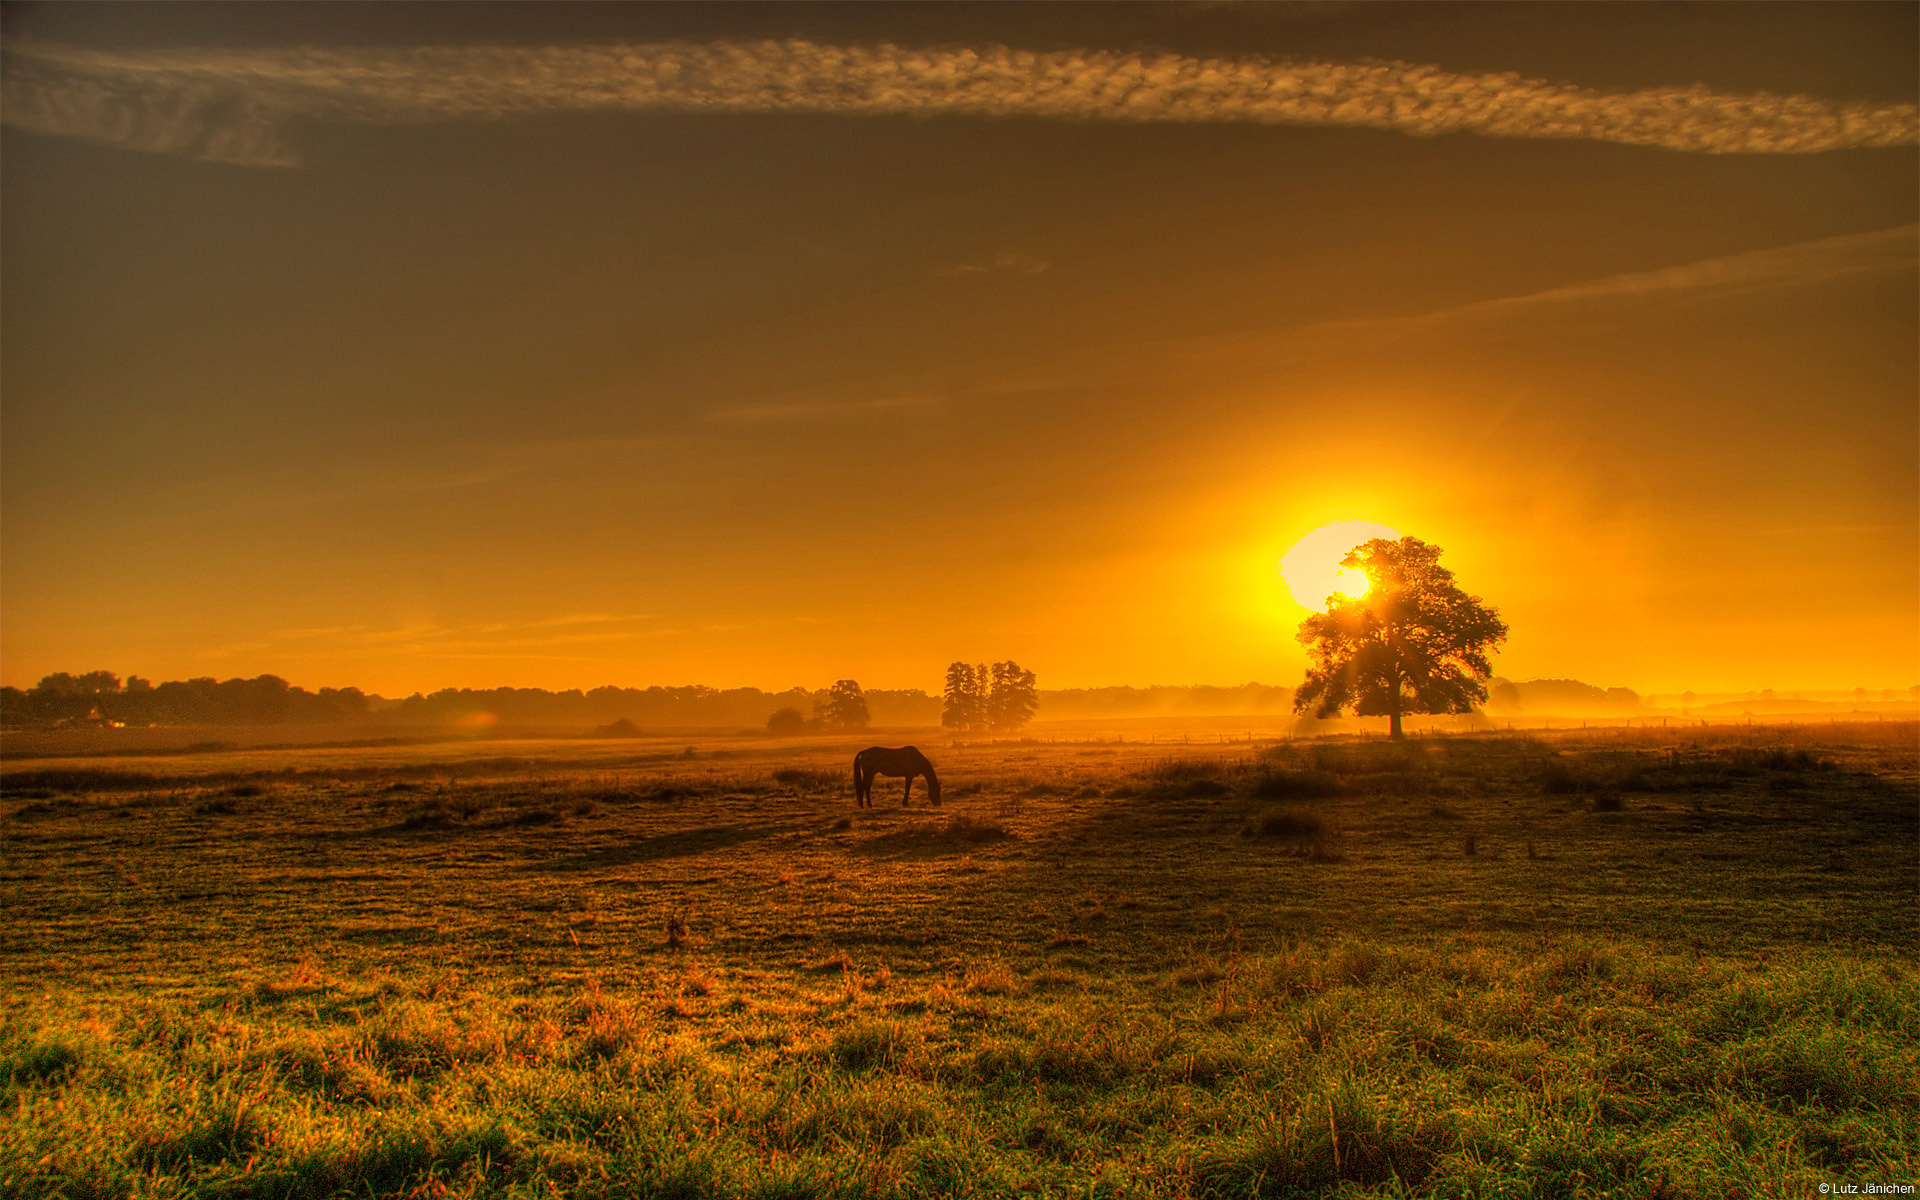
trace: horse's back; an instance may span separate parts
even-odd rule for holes
[[[917,774],[928,765],[929,760],[914,746],[894,748],[874,746],[858,752],[855,757],[856,770],[863,768],[887,774],[897,774],[909,769]]]

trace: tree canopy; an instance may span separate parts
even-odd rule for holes
[[[1459,588],[1450,571],[1437,563],[1442,549],[1412,537],[1370,540],[1347,554],[1341,565],[1362,570],[1371,584],[1362,597],[1335,596],[1326,612],[1313,614],[1302,622],[1297,636],[1308,648],[1311,661],[1305,681],[1295,695],[1295,710],[1326,718],[1348,709],[1361,716],[1389,716],[1392,737],[1403,738],[1402,718],[1404,713],[1466,713],[1485,701],[1492,670],[1488,654],[1504,642],[1508,631],[1495,609]]]
[[[870,722],[868,706],[860,685],[850,678],[835,681],[824,699],[815,701],[815,719],[825,727],[849,731],[867,728]]]

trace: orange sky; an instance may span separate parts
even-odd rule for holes
[[[97,6],[6,10],[6,136],[0,144],[0,680],[24,687],[50,671],[102,668],[159,678],[261,674],[396,694],[445,686],[938,684],[947,661],[1018,658],[1047,686],[1298,680],[1304,664],[1277,559],[1300,534],[1336,518],[1370,518],[1440,545],[1464,586],[1497,606],[1513,631],[1499,673],[1664,689],[1904,687],[1920,679],[1920,286],[1916,284],[1915,9],[1904,5],[1099,7]],[[1810,99],[1842,116],[1799,125],[1800,101],[1677,106],[1665,88]],[[1302,79],[1341,102],[1324,110],[1265,100]],[[366,61],[400,82],[366,92]]]

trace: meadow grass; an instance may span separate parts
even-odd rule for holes
[[[948,791],[943,808],[852,807],[849,745],[705,742],[670,756],[595,746],[437,761],[430,746],[371,770],[352,754],[10,764],[3,780],[0,1194],[26,1196],[799,1196],[1814,1195],[1817,1184],[1920,1183],[1920,993],[1916,729],[1910,725],[1273,744],[1248,748],[929,744]]]

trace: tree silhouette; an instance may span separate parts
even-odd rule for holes
[[[995,731],[1006,732],[1016,731],[1031,721],[1038,707],[1035,673],[1022,669],[1017,662],[1009,661],[992,664],[991,689],[987,703],[988,722]]]
[[[815,717],[824,726],[845,730],[865,729],[870,721],[868,707],[860,685],[850,678],[834,682],[825,700],[815,703]]]
[[[975,668],[962,661],[954,661],[947,670],[941,719],[942,725],[960,732],[969,732],[983,727],[984,717],[980,701]]]
[[[765,725],[768,733],[777,736],[793,736],[803,732],[806,727],[806,718],[799,709],[791,707],[783,707],[770,714]]]
[[[1326,718],[1348,709],[1361,716],[1389,715],[1392,738],[1403,738],[1402,713],[1466,713],[1487,699],[1486,680],[1492,675],[1488,652],[1503,643],[1508,631],[1495,610],[1456,586],[1451,572],[1437,564],[1442,550],[1410,536],[1397,540],[1373,539],[1347,553],[1341,566],[1363,570],[1371,585],[1365,597],[1334,597],[1327,612],[1314,614],[1302,621],[1297,638],[1308,647],[1312,661],[1305,681],[1295,695],[1295,710]]]

